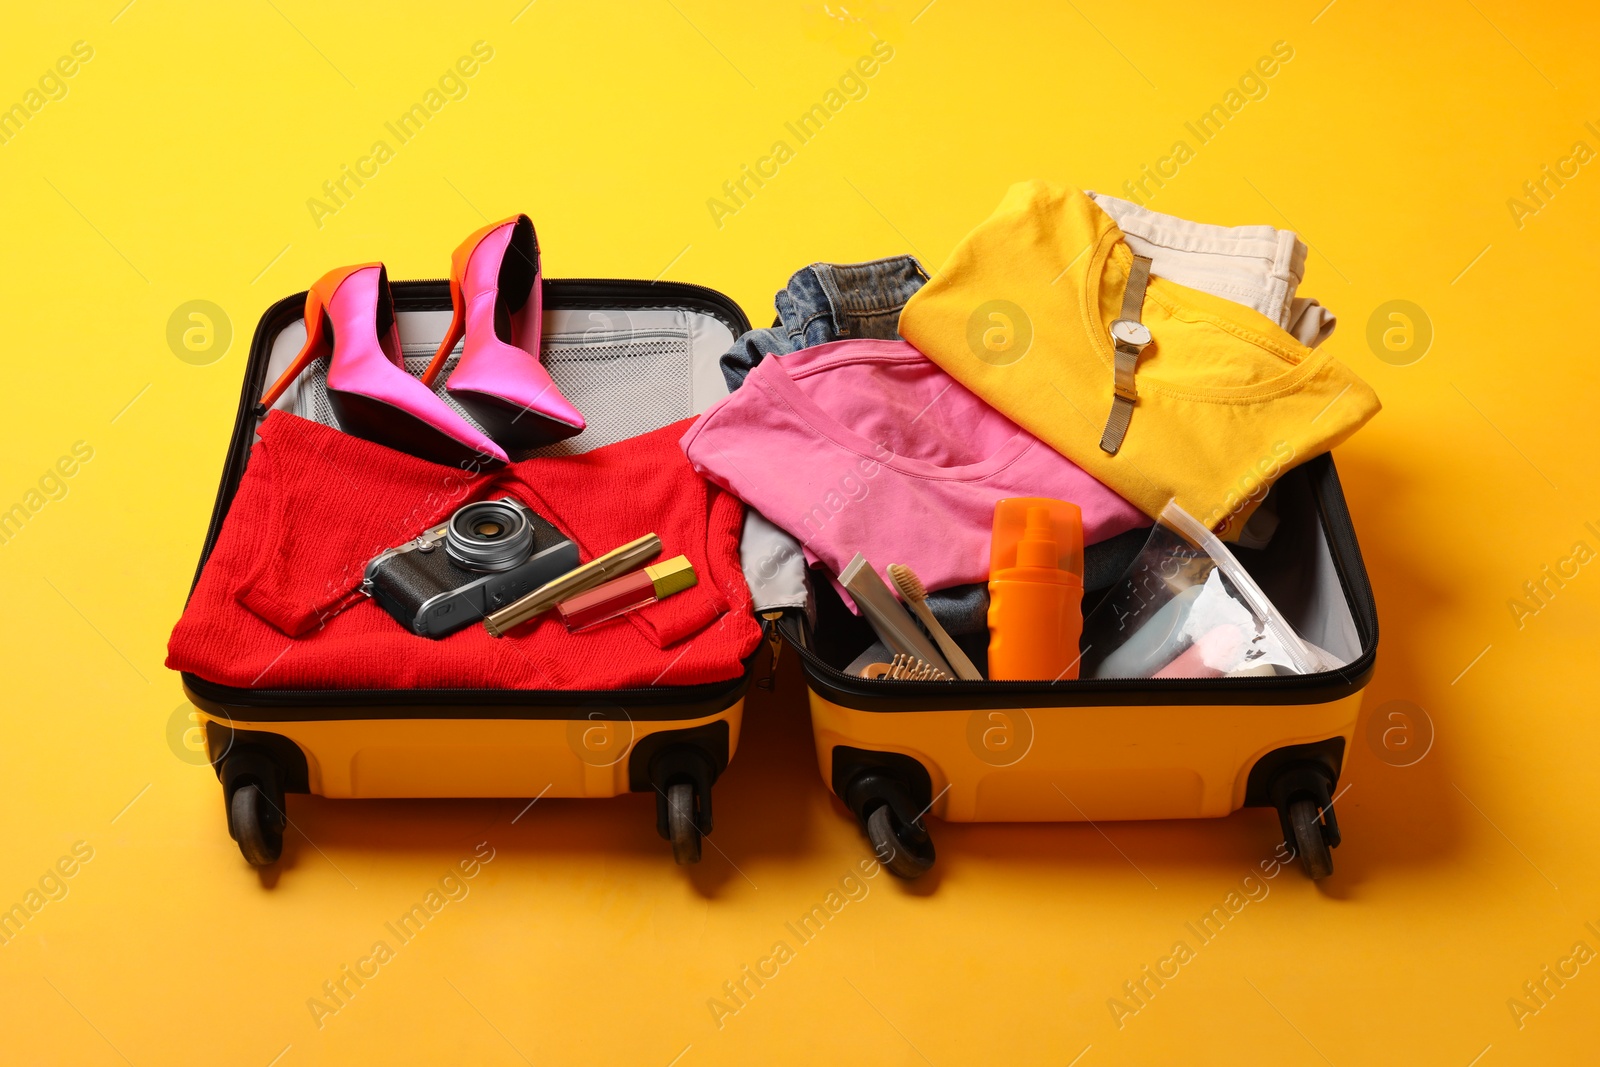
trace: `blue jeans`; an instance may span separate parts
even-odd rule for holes
[[[739,389],[750,370],[768,354],[783,355],[828,342],[852,338],[898,339],[898,318],[905,304],[927,281],[929,276],[912,256],[902,255],[858,264],[815,263],[796,272],[774,298],[778,317],[772,327],[753,330],[741,336],[721,359],[721,367],[730,392]]]

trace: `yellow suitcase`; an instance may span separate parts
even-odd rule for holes
[[[631,791],[656,793],[657,829],[681,864],[699,860],[701,837],[712,830],[711,788],[737,748],[744,698],[757,654],[751,654],[739,679],[709,685],[592,691],[467,690],[297,691],[226,687],[185,672],[182,685],[205,731],[208,754],[222,784],[228,829],[250,864],[269,865],[278,858],[288,817],[285,794],[307,793],[336,798],[449,797],[608,797]],[[586,396],[616,412],[575,440],[583,451],[694,415],[727,393],[717,359],[750,325],[735,302],[711,289],[665,281],[546,280],[543,360],[565,395],[587,412]],[[255,402],[302,345],[304,292],[275,303],[258,324],[246,368],[238,413],[201,559],[203,569],[242,476],[263,410]],[[448,285],[443,280],[392,283],[407,368],[419,373],[443,337],[452,309]],[[327,423],[330,417],[315,366],[276,405]]]
[[[779,625],[786,642],[797,648],[807,680],[816,753],[822,777],[857,817],[874,850],[893,873],[913,878],[930,868],[936,855],[925,817],[956,821],[1094,821],[1220,817],[1247,806],[1276,808],[1284,837],[1312,878],[1327,877],[1339,835],[1334,805],[1338,780],[1356,724],[1361,691],[1374,669],[1378,631],[1373,595],[1332,459],[1324,455],[1284,475],[1271,494],[1281,523],[1266,550],[1239,553],[1258,583],[1304,638],[1348,662],[1341,670],[1310,675],[1211,679],[1075,680],[1055,683],[867,680],[842,671],[874,638],[866,623],[849,612],[827,583],[817,583],[817,623],[792,615]]]

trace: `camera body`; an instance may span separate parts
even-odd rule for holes
[[[366,565],[361,588],[400,623],[417,635],[437,639],[471,624],[580,565],[578,547],[551,524],[512,497],[465,504],[447,520],[405,543],[381,552]]]

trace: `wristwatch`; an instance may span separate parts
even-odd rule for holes
[[[1114,392],[1111,408],[1100,444],[1101,449],[1112,456],[1121,448],[1138,397],[1135,381],[1135,370],[1142,351],[1153,342],[1150,331],[1140,320],[1151,263],[1148,257],[1134,256],[1125,289],[1121,316],[1111,324],[1109,331],[1114,345]]]
[[[1111,324],[1110,331],[1118,349],[1125,347],[1131,348],[1135,357],[1146,346],[1151,343],[1151,336],[1148,328],[1142,322],[1132,319],[1118,319]]]

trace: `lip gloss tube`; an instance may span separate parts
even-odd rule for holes
[[[622,574],[659,555],[662,547],[659,537],[654,533],[649,533],[581,565],[486,616],[483,622],[484,629],[493,637],[503,637],[509,630],[548,611],[560,601],[597,586],[614,575]]]
[[[692,565],[685,555],[680,555],[654,565],[648,566],[598,586],[557,604],[556,609],[569,631],[577,632],[656,602],[695,585],[698,580]]]

